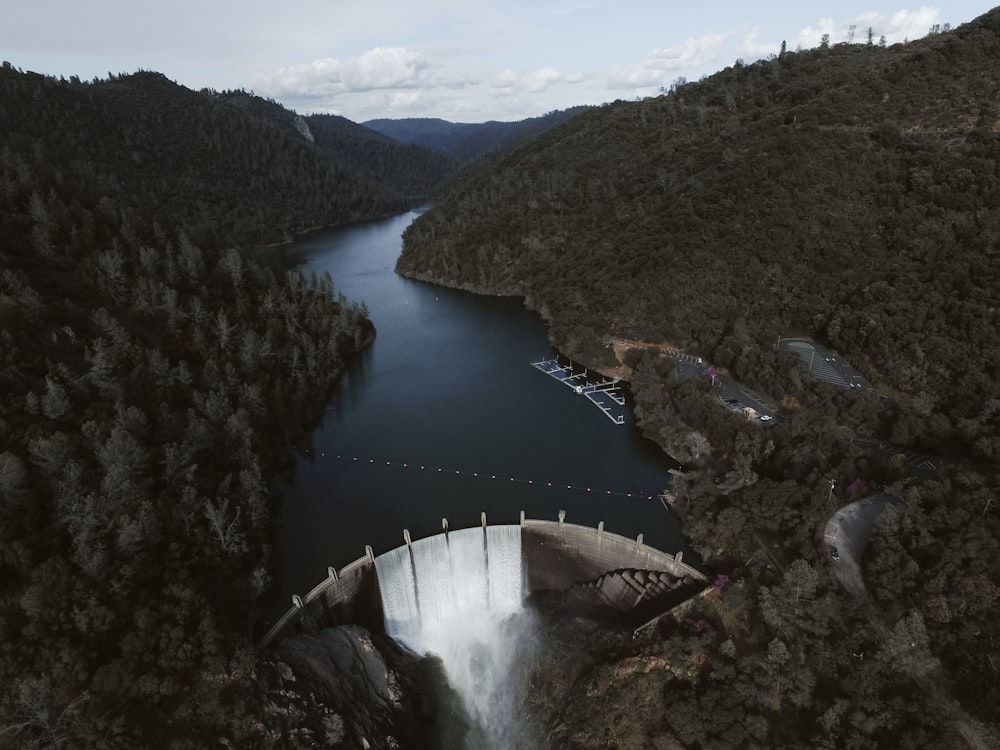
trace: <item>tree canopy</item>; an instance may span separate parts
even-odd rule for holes
[[[996,499],[1000,485],[1000,349],[996,342],[1000,280],[1000,90],[993,70],[1000,51],[1000,9],[960,27],[902,45],[837,44],[733,66],[695,83],[681,82],[666,95],[587,111],[461,178],[450,193],[408,229],[397,269],[403,274],[485,293],[519,295],[547,319],[555,346],[592,367],[628,374],[637,416],[645,434],[686,465],[670,490],[687,536],[707,567],[741,581],[726,614],[663,628],[669,663],[692,664],[659,683],[663,708],[646,722],[649,737],[664,733],[684,747],[732,747],[742,726],[741,747],[919,747],[994,740],[997,702],[1000,629],[978,606],[994,601],[1000,582],[1000,520]],[[875,529],[863,562],[867,590],[857,598],[840,588],[823,529],[838,508],[879,490],[897,498]],[[779,406],[781,422],[765,426],[722,407],[715,376],[682,377],[669,349],[681,348]],[[873,385],[873,390],[846,390],[813,380],[799,357],[777,349],[778,338],[808,336],[851,362]],[[917,469],[933,463],[932,479]]]

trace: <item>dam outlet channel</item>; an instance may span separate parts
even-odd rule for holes
[[[683,561],[682,552],[672,555],[645,544],[641,533],[634,540],[604,530],[602,522],[595,528],[566,522],[565,512],[560,512],[558,521],[527,519],[522,512],[519,524],[487,525],[484,513],[479,527],[450,530],[443,519],[444,532],[415,540],[404,530],[405,544],[376,556],[368,546],[366,555],[339,570],[329,567],[327,577],[304,596],[292,596],[293,605],[260,643],[264,648],[281,635],[352,623],[383,631],[414,653],[439,658],[449,689],[459,696],[471,733],[469,748],[519,747],[526,739],[518,734],[525,728],[516,720],[522,677],[539,641],[533,610],[524,603],[533,592],[554,593],[561,607],[639,630],[706,587],[707,577]]]

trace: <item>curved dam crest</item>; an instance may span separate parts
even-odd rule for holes
[[[708,581],[705,575],[683,561],[681,553],[674,555],[644,544],[642,533],[634,540],[603,530],[603,521],[595,528],[566,522],[562,511],[558,521],[527,519],[522,512],[520,524],[488,526],[483,513],[481,527],[450,531],[446,525],[441,533],[414,542],[404,530],[404,545],[376,557],[369,546],[366,555],[337,570],[330,566],[327,577],[303,596],[293,595],[292,606],[261,640],[258,646],[265,648],[282,635],[345,624],[359,624],[393,635],[393,617],[399,617],[399,596],[413,599],[406,607],[417,610],[420,579],[425,576],[424,587],[431,586],[434,575],[441,576],[442,550],[447,548],[450,537],[463,540],[465,560],[483,571],[485,588],[470,595],[490,597],[488,581],[494,582],[494,595],[502,589],[504,593],[497,603],[511,600],[512,588],[519,586],[521,599],[535,592],[563,592],[567,604],[619,614],[626,623],[639,627],[663,614],[669,606],[705,587]],[[491,539],[516,534],[518,541],[518,558],[515,562],[507,553],[495,558],[492,571],[488,564]],[[405,570],[409,559],[413,574],[412,582],[384,581],[385,569]],[[393,592],[388,614],[383,588],[396,588],[408,586],[412,593]],[[482,555],[470,551],[469,541],[477,531],[481,537],[478,542]],[[512,584],[508,577],[514,570],[521,581]],[[415,561],[418,554],[422,559],[419,570]],[[455,595],[446,590],[439,595]]]

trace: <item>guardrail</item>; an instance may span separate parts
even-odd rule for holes
[[[616,569],[630,568],[660,571],[702,582],[708,581],[706,576],[683,561],[681,551],[674,555],[644,544],[642,533],[634,540],[605,530],[603,521],[595,528],[565,522],[565,511],[560,511],[558,521],[527,519],[523,510],[520,515],[522,534],[522,551],[528,591],[545,590],[565,590],[578,581],[595,577]],[[305,596],[292,595],[292,606],[269,630],[257,645],[265,649],[284,632],[308,614],[321,616],[339,607],[350,608],[363,595],[377,596],[377,578],[375,572],[375,556],[371,547],[365,545],[366,555],[346,565],[338,571],[330,567],[326,578],[313,587]],[[443,534],[448,532],[448,519],[442,519]],[[486,513],[481,515],[481,526],[487,526]],[[409,543],[409,531],[403,530],[404,539]]]

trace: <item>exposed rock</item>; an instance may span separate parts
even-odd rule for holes
[[[542,605],[549,610],[545,618],[545,648],[529,673],[525,703],[525,714],[545,728],[544,743],[547,748],[628,748],[637,747],[676,748],[662,725],[661,717],[668,708],[664,701],[665,687],[670,679],[669,664],[658,652],[656,628],[635,640],[631,633],[604,626],[589,619]]]
[[[371,633],[363,626],[350,625],[320,630],[316,633],[288,638],[278,643],[279,667],[286,666],[292,672],[293,688],[301,696],[307,695],[330,711],[314,730],[326,747],[368,747],[372,748],[421,747],[434,719],[434,709],[422,685],[424,669],[419,658],[403,651],[389,638]]]
[[[278,662],[276,665],[279,675],[283,680],[293,682],[296,680],[294,673],[286,663],[282,662]]]
[[[315,143],[315,138],[308,124],[304,118],[297,115],[294,120],[295,129],[298,131],[301,136],[311,143]]]

